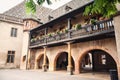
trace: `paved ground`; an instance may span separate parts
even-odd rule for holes
[[[98,73],[97,74],[95,73],[96,74],[91,73],[87,73],[76,75],[70,75],[65,72],[55,71],[57,72],[44,72],[37,70],[39,71],[31,70],[26,70],[28,71],[24,70],[16,70],[12,69],[14,70],[4,69],[6,70],[0,70],[0,80],[110,80],[109,77],[109,75],[102,75]]]

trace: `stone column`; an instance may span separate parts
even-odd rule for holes
[[[67,70],[71,76],[73,73],[73,69],[71,68],[73,68],[72,64],[72,60],[71,51],[71,42],[67,42],[68,46],[68,63]]]
[[[28,54],[27,58],[28,56],[26,63],[26,69],[30,69],[30,58],[31,54],[30,56],[31,50],[29,49]]]
[[[115,17],[114,18],[114,23],[115,35],[116,40],[117,50],[118,56],[117,54],[119,61],[118,59],[119,63],[118,65],[120,65],[120,21],[119,23],[120,19],[120,15]],[[119,77],[118,75],[119,79],[120,80],[120,76],[119,78],[120,74],[120,70],[118,66],[118,73]],[[117,64],[117,63],[116,62],[116,64]]]
[[[34,69],[36,69],[34,70],[38,69],[38,62],[36,58],[35,63]]]
[[[50,62],[49,65],[49,71],[55,71],[56,69],[56,67],[53,62]]]
[[[44,46],[44,58],[42,68],[44,72],[47,71],[47,67],[46,60],[46,48],[48,47]]]
[[[119,60],[119,64],[115,63],[118,65],[119,65],[118,68],[118,74],[119,80],[120,80],[120,4],[118,4],[116,5],[118,10],[118,14],[113,18],[114,22],[114,24],[115,36],[117,48],[117,51],[118,55],[117,55]]]
[[[79,74],[80,72],[80,66],[78,62],[76,60],[75,63],[75,74]]]

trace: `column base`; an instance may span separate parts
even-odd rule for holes
[[[119,77],[120,73],[120,67],[118,67],[118,80],[120,80],[120,75]]]
[[[45,64],[42,65],[42,69],[45,73],[47,70],[47,65]]]
[[[71,66],[67,66],[67,71],[69,75],[73,75],[73,67]]]
[[[31,69],[30,68],[30,64],[27,65],[27,70]]]
[[[52,64],[52,66],[50,63],[49,67],[49,71],[55,71],[56,69],[55,65]]]
[[[37,70],[39,68],[36,66],[35,65],[34,70]]]

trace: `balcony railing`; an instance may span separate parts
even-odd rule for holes
[[[111,18],[110,20],[100,21],[95,24],[87,25],[82,27],[82,28],[78,30],[72,29],[67,31],[69,32],[59,34],[53,35],[52,36],[43,38],[32,42],[30,42],[30,46],[34,46],[37,45],[42,46],[43,45],[52,44],[56,43],[63,42],[71,40],[80,39],[86,37],[98,35],[107,33],[115,31],[114,30],[114,28],[113,23]]]

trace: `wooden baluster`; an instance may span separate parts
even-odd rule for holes
[[[109,20],[108,22],[107,20],[107,24],[108,30],[110,27]]]

